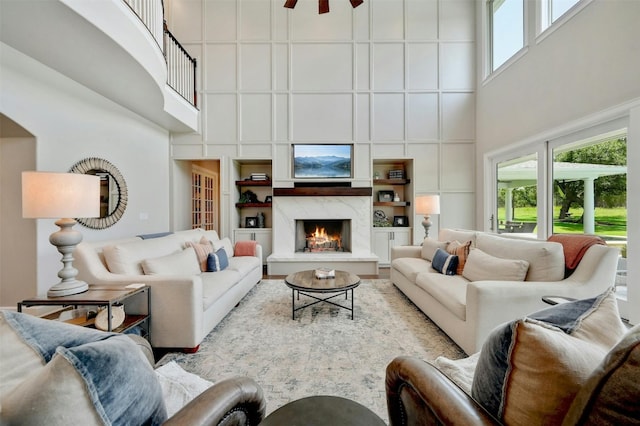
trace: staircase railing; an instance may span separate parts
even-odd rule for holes
[[[164,9],[163,0],[123,0],[139,18],[151,33],[164,55],[167,65],[167,84],[194,106],[197,106],[196,77],[196,59],[191,57],[188,53],[168,29],[164,17]]]

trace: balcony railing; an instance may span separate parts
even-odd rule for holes
[[[168,71],[168,85],[194,106],[197,106],[196,79],[196,59],[191,57],[168,29],[165,28],[164,32],[165,36],[164,52],[167,63]]]
[[[197,106],[196,79],[196,59],[192,58],[167,28],[164,19],[164,11],[163,0],[123,0],[139,18],[155,39],[165,58],[167,65],[167,84],[194,106]]]

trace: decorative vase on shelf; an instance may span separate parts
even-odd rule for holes
[[[400,200],[400,198],[397,192],[395,194],[394,192],[394,197],[393,201],[395,202],[399,202]]]
[[[264,228],[265,226],[265,217],[263,213],[262,212],[258,212],[257,216],[257,220],[258,228]]]

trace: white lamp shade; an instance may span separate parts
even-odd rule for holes
[[[440,214],[440,210],[439,195],[424,195],[416,197],[415,203],[416,207],[416,213],[424,215],[436,214]]]
[[[87,218],[100,216],[100,180],[99,176],[71,173],[35,172],[22,172],[22,217],[27,218]]]

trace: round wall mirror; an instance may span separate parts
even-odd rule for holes
[[[96,175],[100,177],[100,217],[92,218],[76,218],[77,221],[88,228],[97,229],[105,229],[116,223],[122,216],[126,208],[128,199],[127,188],[124,178],[119,171],[113,164],[106,160],[99,158],[92,157],[79,161],[71,167],[70,172],[75,173]]]

